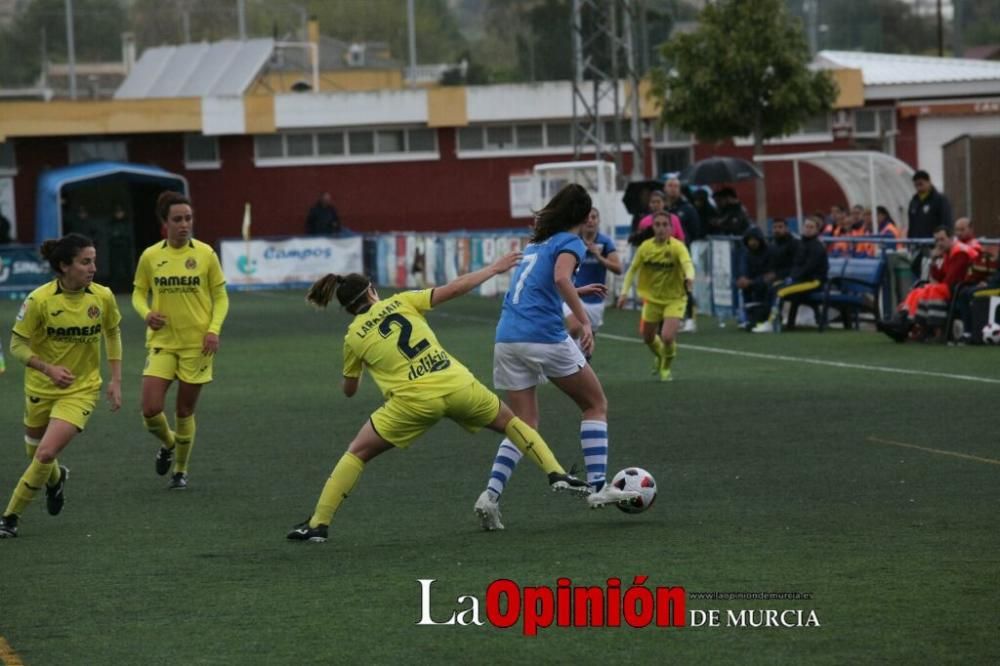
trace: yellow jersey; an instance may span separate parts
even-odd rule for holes
[[[76,378],[68,388],[58,388],[44,373],[28,367],[25,374],[25,391],[31,395],[47,398],[53,398],[83,392],[99,390],[102,383],[100,371],[100,344],[104,333],[118,328],[121,317],[114,295],[107,287],[94,283],[79,292],[65,292],[56,279],[34,290],[23,303],[13,326],[13,332],[29,341],[33,353],[48,364],[63,366],[70,370]]]
[[[357,315],[349,326],[344,342],[344,377],[360,377],[363,366],[367,366],[370,374],[387,400],[395,396],[413,399],[440,397],[468,387],[475,379],[469,370],[443,349],[422,314],[431,308],[432,289],[399,293],[387,299],[378,301],[366,311]]]
[[[166,240],[156,243],[145,250],[139,260],[134,280],[133,307],[144,321],[150,310],[166,315],[166,325],[158,331],[146,328],[146,348],[178,349],[201,348],[205,334],[209,332],[219,334],[228,309],[228,297],[225,290],[225,281],[217,255],[209,245],[193,239],[180,248],[171,247]],[[151,304],[148,297],[152,293]]]
[[[695,272],[693,264],[687,249],[683,242],[671,237],[664,242],[657,243],[655,238],[646,239],[637,249],[624,279],[622,291],[627,293],[637,272],[639,273],[637,288],[638,293],[644,300],[656,303],[662,303],[686,297],[685,279],[694,279]]]

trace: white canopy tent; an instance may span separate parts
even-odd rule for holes
[[[887,209],[900,228],[905,230],[907,206],[913,195],[912,175],[914,171],[909,165],[890,155],[874,151],[822,151],[816,152],[762,155],[755,156],[754,161],[759,163],[783,161],[792,161],[793,165],[797,218],[802,221],[803,211],[799,166],[800,162],[808,163],[822,170],[833,178],[845,194],[849,205],[867,202],[872,212],[872,234],[878,234],[876,208],[880,204]]]

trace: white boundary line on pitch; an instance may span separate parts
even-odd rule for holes
[[[1000,385],[1000,379],[948,373],[843,362],[737,350],[679,343],[678,346],[682,349],[742,357],[789,362],[866,371],[915,376],[930,377],[963,381]],[[478,316],[441,312],[434,312],[436,316],[489,323],[496,321]],[[599,332],[596,337],[631,343],[642,344],[638,337],[631,337]]]
[[[1000,384],[1000,379],[957,374],[880,366],[788,356],[783,355],[744,351],[687,344],[677,345],[682,349],[751,358],[808,364],[846,369],[851,369],[885,373],[929,377],[993,384]],[[604,333],[597,333],[598,337],[627,342],[642,343],[638,338],[622,336]]]
[[[905,448],[909,448],[931,453],[956,457],[967,460],[989,464],[1000,465],[1000,460],[976,456],[968,454],[920,446],[912,444],[885,439],[874,436],[868,436],[867,441],[874,443],[880,443]]]

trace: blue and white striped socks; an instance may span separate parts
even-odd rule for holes
[[[597,491],[603,487],[606,478],[608,455],[608,435],[606,422],[594,420],[585,420],[581,422],[580,436],[587,476],[587,480]]]
[[[608,455],[608,435],[606,422],[594,420],[583,420],[580,427],[581,446],[584,457],[587,482],[599,490],[603,487],[606,478]],[[509,439],[505,438],[500,445],[493,463],[487,489],[492,499],[498,500],[509,482],[515,468],[523,455]]]
[[[500,444],[492,467],[487,489],[494,501],[502,494],[518,462],[524,456],[509,439],[505,438]]]

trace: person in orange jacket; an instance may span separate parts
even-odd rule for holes
[[[965,280],[974,257],[971,248],[956,239],[952,230],[942,225],[934,231],[935,246],[932,253],[931,282],[925,285],[913,288],[900,306],[896,316],[892,320],[877,322],[877,329],[897,342],[905,342],[918,324],[923,331],[938,318],[943,320],[942,311],[946,312],[953,290]]]

